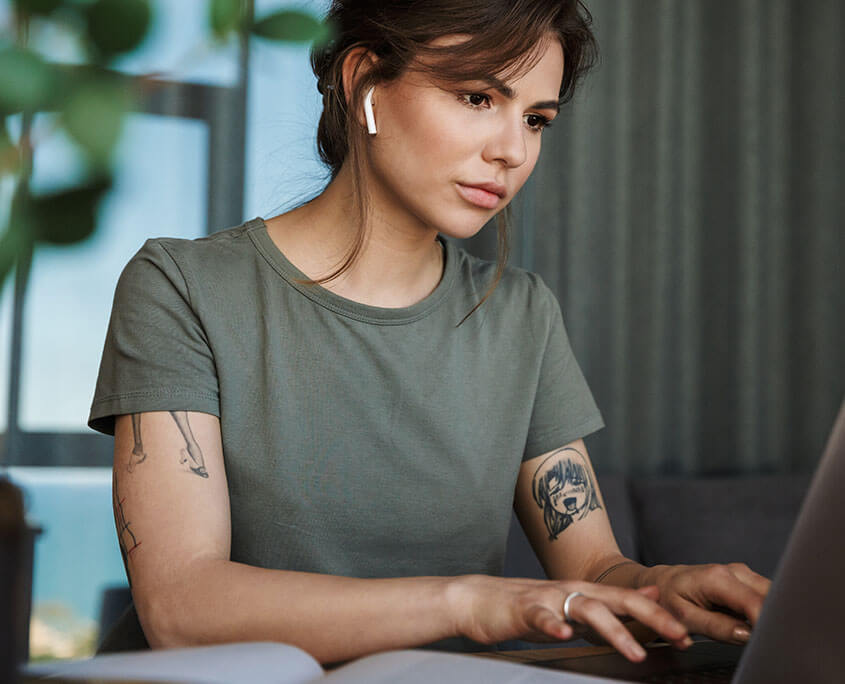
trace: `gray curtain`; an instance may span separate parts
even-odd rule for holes
[[[838,0],[587,0],[600,46],[601,62],[546,136],[540,163],[517,203],[512,263],[539,272],[558,296],[573,346],[608,425],[587,443],[598,470],[645,474],[698,474],[807,471],[815,466],[845,391],[845,320],[843,300],[843,63],[843,4]],[[469,248],[491,256],[493,231],[487,229]]]

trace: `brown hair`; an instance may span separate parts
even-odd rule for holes
[[[358,234],[344,260],[333,272],[315,282],[327,282],[339,276],[354,263],[364,244],[369,204],[364,172],[367,132],[348,111],[361,111],[363,96],[371,86],[394,80],[410,69],[426,73],[443,82],[459,83],[495,75],[504,80],[529,70],[539,56],[536,49],[547,34],[556,35],[562,44],[565,66],[559,92],[560,105],[570,101],[578,84],[597,59],[597,45],[590,29],[592,16],[580,0],[345,0],[333,0],[326,19],[335,36],[329,43],[312,49],[311,62],[324,103],[317,136],[319,154],[334,179],[348,158],[351,164],[356,212],[360,220]],[[503,274],[509,250],[510,205],[497,216],[498,260],[496,273],[486,293],[461,322],[471,315],[491,294]],[[344,61],[351,51],[362,48],[370,51],[379,59],[356,80],[353,91],[345,94],[342,73]],[[458,34],[470,36],[459,44],[431,46],[433,39]]]

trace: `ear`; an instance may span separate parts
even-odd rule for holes
[[[344,59],[342,67],[342,78],[344,93],[346,99],[347,111],[352,112],[361,126],[366,126],[365,116],[363,108],[363,99],[356,103],[352,101],[352,94],[355,87],[377,61],[377,57],[363,46],[350,51]]]

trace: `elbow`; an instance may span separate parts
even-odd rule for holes
[[[187,602],[169,595],[165,592],[159,591],[148,597],[139,597],[135,599],[135,604],[139,622],[150,648],[155,649],[164,649],[199,645],[198,635],[192,633],[191,627],[197,622],[191,617]]]
[[[209,631],[217,622],[209,616],[208,592],[205,588],[209,585],[208,564],[195,563],[188,568],[182,567],[175,573],[180,577],[191,577],[190,581],[167,581],[159,577],[145,577],[133,582],[132,593],[140,625],[149,646],[154,649],[162,649],[205,645],[221,641],[220,637]]]

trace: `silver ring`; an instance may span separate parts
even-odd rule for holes
[[[575,598],[580,596],[584,596],[583,592],[576,591],[569,594],[566,598],[563,605],[563,612],[564,618],[566,622],[571,622],[573,621],[569,613],[570,605],[571,601]]]

